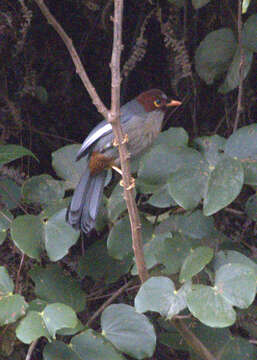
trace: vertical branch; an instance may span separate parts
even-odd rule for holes
[[[144,282],[149,277],[145,263],[143,250],[140,219],[134,196],[134,188],[132,185],[132,181],[129,160],[129,154],[126,145],[126,138],[123,134],[119,119],[120,117],[120,85],[121,81],[120,70],[120,59],[122,48],[122,26],[123,0],[115,0],[114,20],[114,25],[113,46],[111,63],[112,81],[112,97],[111,108],[108,119],[111,122],[114,134],[118,144],[124,188],[124,195],[126,202],[130,219],[132,238],[132,243],[138,272],[141,282]]]
[[[237,20],[238,28],[238,43],[240,54],[239,75],[239,85],[238,92],[237,107],[236,116],[233,128],[234,133],[237,129],[241,114],[243,109],[242,106],[243,90],[244,66],[245,56],[242,44],[242,0],[238,0],[238,16]]]

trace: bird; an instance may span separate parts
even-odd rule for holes
[[[120,162],[118,150],[116,146],[111,124],[104,119],[91,131],[84,141],[76,157],[76,162],[86,156],[86,166],[78,184],[75,189],[70,204],[67,209],[66,216],[66,220],[75,230],[80,230],[87,235],[94,229],[99,208],[103,195],[103,191],[108,168],[114,167],[114,169],[120,166]],[[158,89],[151,89],[142,93],[132,100],[128,102],[120,108],[120,121],[123,132],[127,140],[127,147],[131,160],[145,151],[150,146],[161,131],[162,123],[166,111],[169,107],[182,105],[180,101],[171,99],[162,91]]]

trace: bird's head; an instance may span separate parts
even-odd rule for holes
[[[146,112],[151,112],[157,110],[163,111],[164,112],[170,107],[177,106],[181,105],[181,102],[176,100],[169,99],[164,92],[158,89],[151,89],[140,94],[136,99],[144,108]]]

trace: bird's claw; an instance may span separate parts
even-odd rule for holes
[[[130,185],[125,189],[128,191],[134,188],[135,186],[135,180],[132,176],[131,178],[131,182]],[[124,187],[124,183],[122,179],[120,182],[120,186]]]
[[[129,139],[128,140],[128,136],[129,135],[125,134],[122,140],[121,144],[123,144],[128,143]],[[116,138],[113,140],[113,145],[114,147],[118,147],[119,145],[119,144]]]

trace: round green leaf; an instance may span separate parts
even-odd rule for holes
[[[4,206],[7,209],[11,210],[17,208],[21,198],[21,187],[15,183],[12,179],[8,178],[1,178],[0,180],[0,184],[1,202]]]
[[[225,94],[239,86],[240,78],[240,74],[239,72],[241,60],[240,50],[238,46],[237,49],[235,53],[232,61],[228,69],[225,79],[223,83],[219,88],[218,92]],[[251,67],[253,56],[253,55],[252,51],[245,49],[244,50],[244,60],[243,75],[243,79],[245,79],[249,72]]]
[[[107,246],[109,255],[118,260],[124,259],[128,254],[132,253],[131,227],[130,226],[129,217],[125,216],[115,224],[109,234],[107,241]],[[151,239],[153,231],[153,225],[149,222],[143,218],[141,218],[142,232],[142,236],[144,244]]]
[[[108,214],[109,219],[114,222],[127,208],[126,203],[124,199],[124,189],[119,185],[121,184],[117,184],[107,202],[107,206]]]
[[[256,52],[257,50],[257,14],[252,14],[247,20],[244,25],[242,33],[242,43],[244,47],[245,48],[253,52]]]
[[[185,6],[184,5],[185,0],[168,0],[169,2],[175,5],[180,8],[181,7]]]
[[[46,104],[48,100],[48,93],[45,87],[41,86],[36,86],[35,91],[35,95],[38,100],[43,104]]]
[[[194,290],[187,295],[187,304],[189,309],[191,313],[203,323],[208,326],[213,327],[226,327],[230,326],[235,322],[236,318],[236,314],[231,304],[226,301],[218,291],[211,287],[202,285],[194,285],[193,289]]]
[[[226,143],[224,150],[225,150],[225,154],[231,157],[240,159],[242,164],[244,168],[245,178],[245,183],[252,185],[257,185],[257,124],[252,124],[247,126],[246,126],[239,129],[230,136]]]
[[[84,358],[79,357],[72,349],[72,347],[60,341],[56,340],[46,344],[43,351],[43,356],[44,360],[81,360]]]
[[[173,274],[178,272],[185,258],[189,252],[192,246],[191,240],[185,237],[178,233],[168,235],[156,236],[154,240],[154,254],[158,263],[163,264],[165,268],[167,274]]]
[[[254,221],[257,221],[257,194],[253,194],[255,195],[250,196],[247,201],[245,206],[245,210],[248,217]]]
[[[232,250],[228,250],[226,251],[219,251],[216,255],[213,264],[215,272],[217,272],[220,267],[227,264],[240,264],[248,266],[246,267],[251,267],[256,274],[257,274],[257,264],[250,259],[246,256],[236,251]]]
[[[137,359],[142,359],[152,356],[155,349],[156,341],[156,337],[154,329],[148,318],[141,314],[137,313],[133,307],[123,304],[112,304],[103,311],[101,318],[102,333],[108,340],[114,344],[117,349],[124,353]]]
[[[26,310],[28,306],[24,299],[21,295],[17,294],[9,294],[11,295],[1,297],[0,300],[0,326],[1,326],[16,322],[18,319],[25,315]]]
[[[55,338],[56,332],[57,330],[65,328],[74,328],[77,324],[78,320],[76,314],[72,308],[64,304],[58,303],[47,305],[42,314],[42,317],[45,323],[47,329],[53,338]]]
[[[204,199],[204,208],[203,206],[204,215],[208,216],[213,214],[217,212],[228,205],[237,197],[241,190],[244,182],[244,172],[240,161],[230,158],[225,158],[219,162],[213,171],[210,175],[208,183],[206,195]]]
[[[231,337],[230,335],[230,339],[227,342],[221,354],[220,360],[252,360],[256,357],[256,353],[255,349],[254,344],[251,344],[248,339],[246,339],[238,337]]]
[[[207,163],[198,152],[195,152],[195,156],[185,163],[186,168],[180,169],[174,173],[170,175],[168,182],[168,186],[169,192],[172,197],[179,205],[185,209],[192,209],[196,207],[199,203],[204,194],[204,190],[206,186],[208,180],[209,170]]]
[[[0,232],[6,233],[6,230],[8,230],[13,219],[13,217],[12,213],[8,210],[0,210]]]
[[[190,164],[196,165],[197,162],[199,162],[200,154],[194,149],[183,147],[176,147],[172,148],[166,144],[161,144],[155,146],[141,158],[140,165],[138,173],[137,184],[142,192],[152,192],[159,189],[160,185],[164,185],[166,182],[170,174],[177,171],[182,168],[186,168]]]
[[[88,159],[84,158],[79,161],[76,161],[76,156],[80,148],[80,145],[69,145],[64,147],[63,147],[52,153],[52,165],[58,176],[66,180],[67,188],[75,188],[79,181],[82,174],[87,167],[87,160]]]
[[[11,161],[18,159],[24,156],[31,156],[35,158],[37,161],[37,159],[33,153],[29,150],[23,147],[22,146],[9,144],[10,145],[1,145],[0,148],[0,167],[5,164],[10,162]]]
[[[38,216],[30,215],[26,215],[22,216],[17,216],[11,225],[11,235],[12,239],[17,247],[24,253],[32,258],[39,260],[40,256],[43,251],[43,237],[44,233],[43,229],[43,225]]]
[[[71,348],[78,356],[80,360],[125,360],[123,356],[118,352],[110,342],[105,339],[105,337],[92,330],[88,330],[72,338],[71,343]]]
[[[50,335],[46,328],[45,324],[42,318],[41,314],[35,311],[29,311],[25,318],[22,319],[18,326],[16,330],[16,335],[19,340],[26,344],[29,344],[41,337],[45,337],[49,339],[50,339]]]
[[[230,64],[236,50],[236,41],[233,33],[231,29],[227,28],[222,28],[208,34],[205,38],[200,44],[196,51],[195,58],[195,62],[196,70],[199,76],[208,84],[212,84],[214,81],[216,79],[227,70]]]
[[[170,195],[168,190],[168,186],[166,185],[164,185],[164,186],[156,190],[154,193],[147,202],[147,204],[149,204],[155,207],[160,208],[164,208],[172,206],[177,206],[176,202],[173,199]]]
[[[112,283],[118,280],[122,275],[126,274],[131,266],[132,262],[131,255],[122,260],[116,260],[109,256],[106,245],[106,241],[99,240],[101,241],[97,241],[88,248],[84,256],[79,259],[78,268],[77,272],[81,279],[87,276],[92,277],[95,281],[104,280],[107,284]]]
[[[86,296],[85,292],[81,290],[80,282],[74,279],[64,272],[57,264],[52,264],[45,268],[36,267],[30,271],[30,275],[35,284],[35,292],[38,297],[50,303],[55,303],[57,302],[65,304],[73,308],[77,313],[85,309]]]
[[[146,282],[142,284],[135,298],[135,307],[137,312],[142,313],[149,311],[154,311],[159,313],[163,316],[167,317],[169,309],[174,296],[175,288],[173,281],[170,278],[159,276],[149,278]]]
[[[66,209],[63,209],[58,212],[52,216],[44,223],[45,235],[45,245],[47,253],[49,257],[52,261],[57,261],[63,258],[68,252],[71,246],[73,246],[77,241],[79,237],[80,233],[76,231],[70,226],[67,223],[65,219],[66,213]]]
[[[154,142],[154,146],[163,144],[166,145],[172,149],[175,147],[180,147],[187,146],[188,144],[189,137],[187,133],[184,129],[185,128],[177,127],[170,127],[169,129],[160,133]]]
[[[43,174],[44,175],[36,176],[32,177],[26,181],[23,185],[22,190],[23,196],[25,201],[29,203],[38,203],[42,205],[47,205],[52,202],[54,202],[64,197],[64,190],[63,183],[54,179],[49,175]]]
[[[229,303],[240,308],[247,308],[253,301],[255,297],[256,291],[256,286],[257,274],[252,267],[242,264],[232,263],[234,264],[229,263],[220,267],[217,271],[216,276],[215,284],[215,288],[224,298]]]
[[[198,9],[204,6],[209,2],[211,1],[209,0],[192,0],[192,3],[195,9]]]
[[[194,140],[194,144],[195,144],[199,152],[203,155],[204,159],[208,162],[210,167],[215,167],[218,162],[223,158],[224,146],[226,142],[226,139],[218,135],[213,135],[215,136],[205,136],[199,137]]]
[[[191,279],[194,275],[198,274],[211,260],[213,256],[213,249],[206,247],[202,246],[195,249],[191,249],[191,253],[187,257],[184,262],[181,269],[179,277],[179,281],[182,283],[186,281]]]
[[[5,267],[1,266],[0,269],[0,297],[7,295],[13,292],[14,288],[14,286],[13,282],[8,273],[8,272]]]

